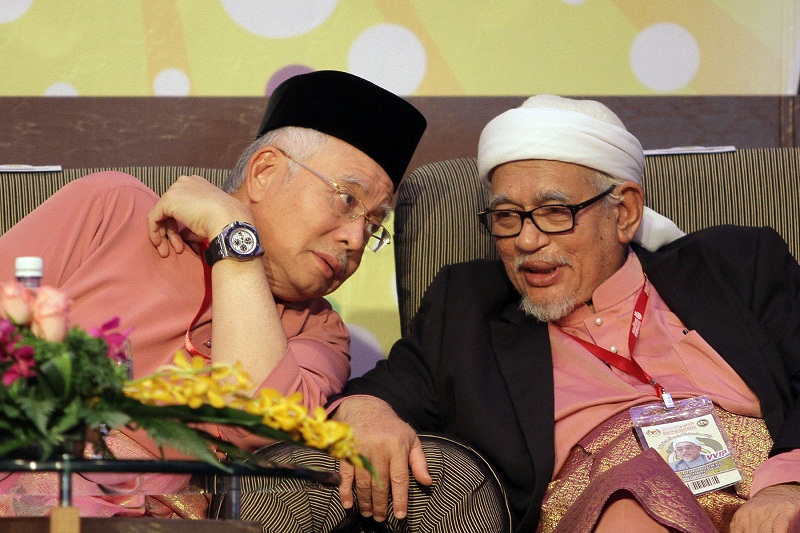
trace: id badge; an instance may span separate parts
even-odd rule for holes
[[[644,449],[655,448],[691,491],[696,495],[733,485],[742,479],[736,464],[735,454],[729,439],[717,416],[710,398],[702,396],[674,401],[674,408],[668,408],[661,402],[638,406],[630,409],[633,424],[638,438]]]

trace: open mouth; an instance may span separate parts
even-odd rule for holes
[[[539,274],[544,275],[549,274],[555,272],[558,267],[556,266],[552,266],[554,267],[546,268],[538,268],[524,269],[527,271],[532,273],[533,274]]]
[[[515,262],[515,266],[517,270],[524,278],[526,283],[533,287],[546,287],[555,284],[561,277],[563,273],[563,267],[569,266],[570,263],[568,259],[549,254],[545,254],[538,254],[524,255],[517,258]]]
[[[523,274],[527,284],[534,287],[544,287],[549,286],[557,282],[560,277],[562,265],[551,262],[537,261],[532,261],[527,263],[523,263],[518,266],[518,271]]]

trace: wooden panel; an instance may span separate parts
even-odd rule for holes
[[[153,98],[141,97],[119,98],[69,98],[20,98],[0,98],[0,163],[59,164],[66,167],[125,166],[147,166],[182,165],[215,168],[230,168],[255,133],[266,99],[218,98]]]
[[[60,164],[66,167],[179,165],[215,168],[227,168],[233,165],[240,152],[252,139],[266,104],[266,98],[234,97],[0,97],[0,163]],[[798,145],[794,126],[799,114],[794,97],[765,96],[741,97],[659,97],[615,96],[595,98],[610,106],[647,148],[695,144],[746,147],[773,147]],[[525,97],[411,97],[410,101],[428,117],[429,126],[408,171],[431,161],[475,155],[480,131],[490,119],[505,110],[519,105]]]

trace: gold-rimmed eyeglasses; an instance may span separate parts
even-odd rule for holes
[[[278,150],[288,159],[323,181],[333,188],[334,193],[330,198],[330,205],[334,212],[343,220],[347,222],[352,222],[363,216],[365,220],[365,245],[375,253],[391,241],[391,236],[387,229],[367,210],[363,202],[347,187],[339,184],[294,158],[283,150]]]

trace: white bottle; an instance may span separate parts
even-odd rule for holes
[[[16,278],[19,283],[28,288],[35,289],[40,287],[43,269],[43,261],[41,257],[17,257],[15,261]]]

